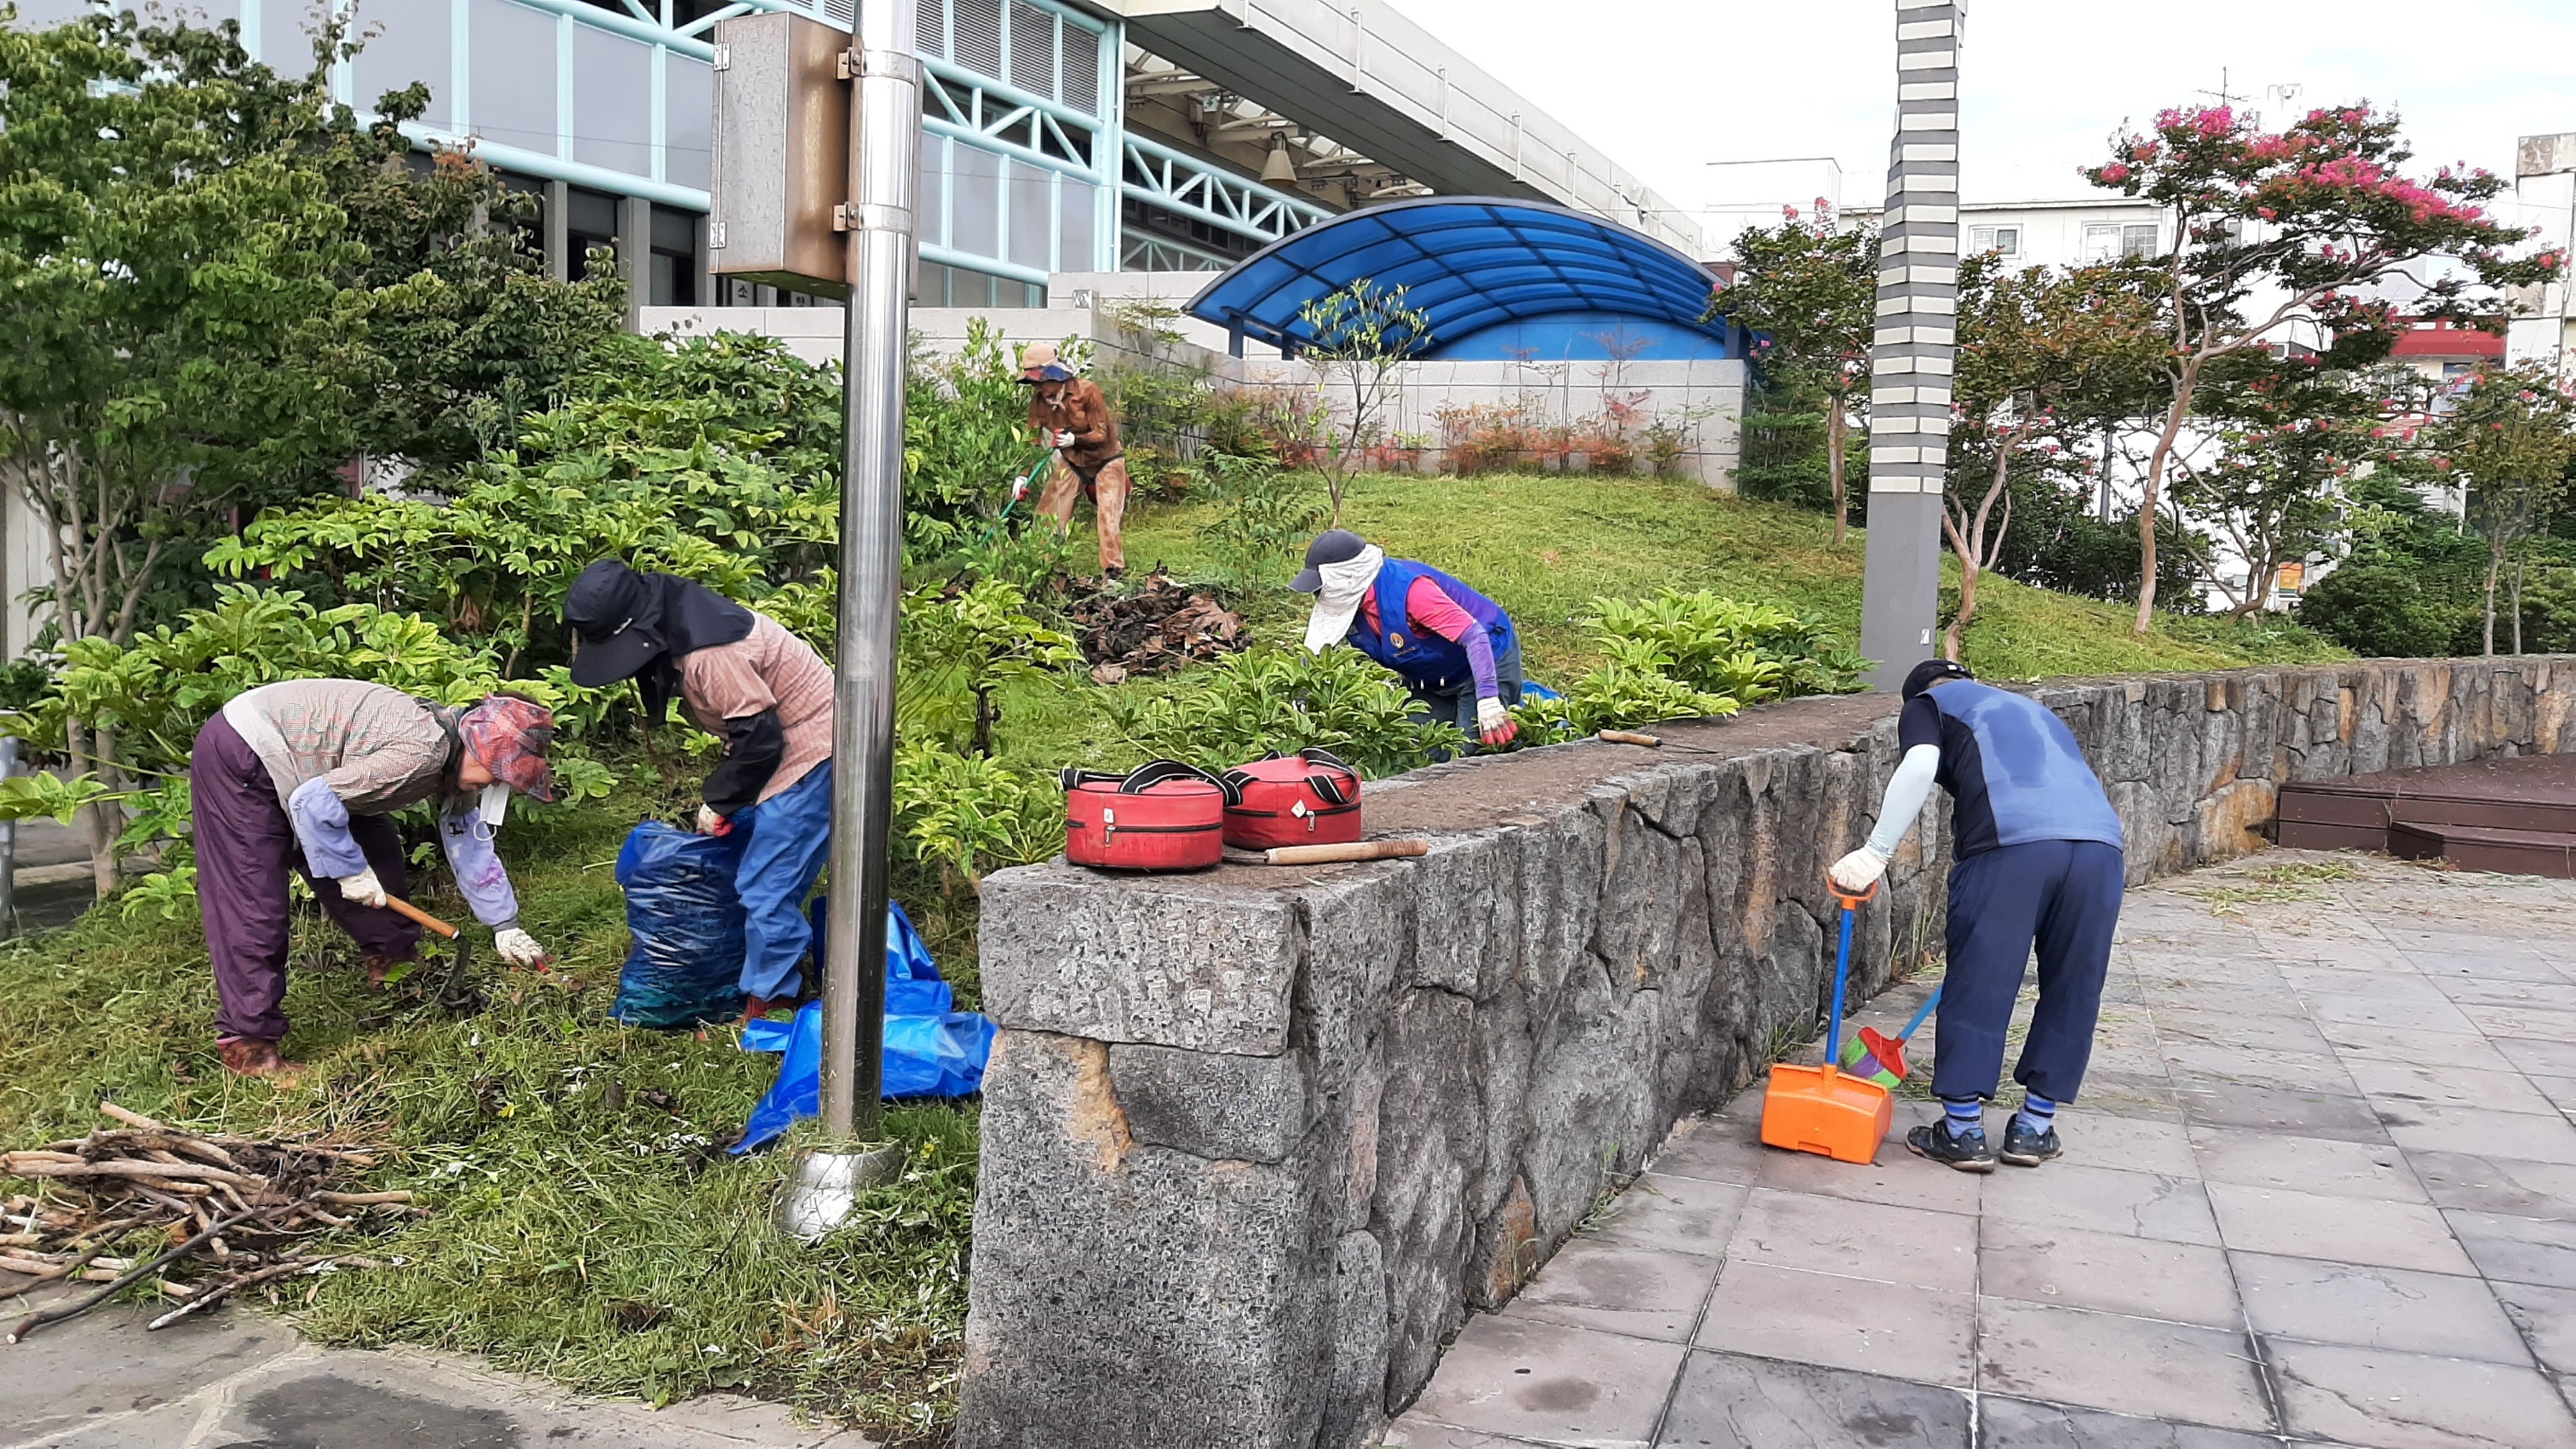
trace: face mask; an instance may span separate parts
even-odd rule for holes
[[[496,781],[482,788],[478,809],[478,819],[486,830],[495,830],[503,823],[511,790],[507,784]]]

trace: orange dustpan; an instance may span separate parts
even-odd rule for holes
[[[1773,1065],[1762,1115],[1761,1139],[1766,1145],[1828,1156],[1836,1161],[1870,1164],[1893,1124],[1893,1098],[1889,1090],[1877,1082],[1845,1072],[1836,1065],[1855,918],[1858,907],[1877,893],[1875,884],[1869,892],[1857,897],[1833,891],[1841,907],[1840,935],[1826,1055],[1822,1066]]]

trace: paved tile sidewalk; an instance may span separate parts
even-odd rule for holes
[[[1386,1436],[1407,1449],[1884,1446],[1930,1449],[2241,1449],[2285,1444],[2377,1449],[2571,1449],[2576,1439],[2576,919],[2576,885],[2437,871],[2382,860],[2276,851],[2132,894],[2084,1102],[2060,1115],[2067,1159],[1979,1179],[1909,1158],[1900,1138],[1937,1109],[1900,1100],[1897,1129],[1871,1168],[1759,1147],[1759,1091],[1682,1130],[1597,1226],[1568,1245],[1505,1311],[1469,1321],[1418,1403]],[[1893,1032],[1926,987],[1884,997],[1861,1019]]]

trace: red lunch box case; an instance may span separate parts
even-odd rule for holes
[[[1253,850],[1295,845],[1352,843],[1363,838],[1358,772],[1327,751],[1311,748],[1294,755],[1273,754],[1227,771],[1221,779],[1232,791],[1223,813],[1225,846]]]
[[[1060,777],[1066,791],[1068,828],[1066,856],[1073,863],[1100,868],[1155,872],[1195,870],[1219,865],[1224,849],[1224,808],[1231,794],[1223,781],[1181,761],[1155,760],[1124,776],[1068,769]]]

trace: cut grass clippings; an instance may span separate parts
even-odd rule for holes
[[[88,1131],[103,1098],[179,1125],[257,1133],[339,1132],[393,1149],[364,1185],[413,1190],[432,1216],[362,1241],[387,1268],[299,1282],[278,1300],[313,1338],[349,1345],[408,1343],[481,1353],[503,1368],[542,1373],[573,1388],[664,1402],[721,1388],[762,1395],[859,1423],[897,1444],[945,1432],[963,1321],[976,1140],[971,1106],[890,1107],[885,1130],[911,1154],[905,1178],[868,1196],[853,1222],[813,1249],[778,1234],[769,1217],[793,1145],[736,1160],[721,1153],[775,1073],[777,1057],[740,1052],[731,1027],[663,1034],[607,1021],[626,930],[611,865],[633,811],[528,810],[501,835],[529,927],[564,957],[548,978],[498,965],[485,947],[476,972],[491,992],[482,1014],[453,1019],[427,1004],[418,986],[369,992],[352,947],[308,905],[299,909],[289,996],[290,1052],[314,1068],[301,1089],[283,1091],[224,1073],[213,1052],[213,991],[196,920],[124,920],[112,906],[69,929],[0,946],[0,1143],[18,1147]],[[462,905],[424,892],[433,912]]]

